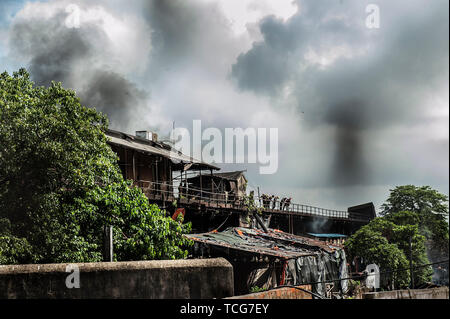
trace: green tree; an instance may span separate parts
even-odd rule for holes
[[[419,229],[420,233],[431,241],[433,249],[438,251],[438,254],[448,256],[449,246],[449,230],[448,217],[449,213],[448,204],[448,197],[431,188],[430,186],[423,186],[419,187],[412,185],[406,185],[402,186],[398,186],[394,189],[390,190],[390,196],[382,206],[381,216],[388,216],[403,211],[415,212],[417,214]]]
[[[418,217],[416,213],[412,212],[400,212],[391,214],[390,218],[384,217],[380,217],[376,218],[366,225],[361,228],[346,241],[345,246],[351,258],[356,257],[362,257],[365,264],[375,263],[379,266],[381,272],[389,272],[381,278],[383,278],[384,287],[389,287],[402,288],[408,286],[410,282],[409,263],[410,254],[409,243],[410,237],[412,240],[412,261],[413,267],[429,263],[426,253],[425,242],[425,237],[419,233],[417,223]],[[414,284],[419,285],[430,281],[432,272],[431,267],[422,267],[414,270]]]
[[[104,225],[114,225],[115,259],[122,260],[181,258],[188,255],[184,247],[192,243],[182,235],[190,230],[190,224],[183,225],[165,216],[165,212],[150,204],[143,193],[124,181],[117,164],[117,156],[109,147],[104,133],[108,125],[107,117],[93,109],[81,105],[74,91],[65,89],[58,83],[53,83],[48,87],[35,86],[24,68],[10,75],[6,72],[0,75],[0,263],[31,263],[100,261],[102,248],[102,229]]]

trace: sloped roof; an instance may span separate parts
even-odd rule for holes
[[[169,145],[159,142],[155,142],[142,138],[121,132],[112,130],[105,132],[109,143],[146,153],[158,155],[168,158],[175,164],[181,168],[186,164],[192,164],[192,168],[210,169],[219,170],[220,168],[205,162],[190,157],[174,149]]]
[[[215,177],[222,179],[230,180],[234,181],[238,179],[241,176],[243,176],[246,182],[247,180],[244,174],[245,170],[243,171],[237,171],[227,172],[217,173],[213,173],[212,176]],[[189,181],[195,180],[200,178],[200,175],[196,175],[187,179]],[[212,175],[209,174],[207,175],[202,175],[202,177],[207,177]]]
[[[290,259],[305,256],[315,255],[321,252],[326,252],[330,253],[340,248],[336,246],[330,245],[320,241],[305,237],[294,235],[277,230],[269,229],[267,233],[261,230],[238,227],[231,227],[222,232],[213,232],[198,234],[189,234],[185,236],[197,242],[224,248],[237,250],[250,253],[263,255],[285,259]]]
[[[237,180],[240,176],[243,176],[245,180],[247,180],[244,174],[245,170],[241,171],[236,171],[228,172],[214,173],[213,175],[224,178],[225,179],[233,180]]]

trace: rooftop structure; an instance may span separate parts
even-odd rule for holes
[[[344,280],[339,283],[334,280],[348,278],[345,253],[342,248],[309,238],[286,233],[279,230],[270,229],[266,232],[261,230],[238,227],[231,227],[222,232],[214,232],[186,235],[195,242],[193,257],[223,257],[227,259],[233,264],[235,271],[235,287],[240,291],[236,293],[244,293],[252,287],[269,288],[286,285],[294,285],[311,284],[315,293],[324,297],[331,291],[339,291],[346,292],[348,283]],[[321,282],[331,280],[330,285]]]
[[[113,130],[108,130],[106,134],[108,143],[119,158],[118,164],[125,179],[132,180],[134,185],[141,188],[150,201],[158,205],[172,214],[178,209],[185,209],[185,220],[192,222],[194,231],[203,232],[212,230],[227,217],[224,227],[235,226],[244,226],[241,216],[247,212],[246,202],[252,201],[263,213],[267,218],[267,226],[284,230],[293,234],[305,233],[309,231],[316,231],[310,226],[318,221],[323,227],[322,231],[349,234],[368,222],[376,215],[372,203],[351,207],[346,211],[327,209],[295,203],[281,205],[281,200],[276,201],[269,205],[263,205],[263,199],[252,194],[248,198],[246,193],[247,179],[244,174],[245,171],[217,172],[220,168],[214,165],[184,154],[175,149],[169,144],[159,141],[157,134],[147,131],[137,131],[136,136]]]

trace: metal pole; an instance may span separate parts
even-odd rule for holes
[[[210,203],[211,205],[214,198],[213,195],[214,197],[214,186],[213,175],[213,171],[214,170],[210,169],[211,185],[211,192],[210,199]]]
[[[124,153],[125,151],[125,178],[127,181],[128,177],[128,159],[127,154],[127,150],[126,147]]]
[[[132,156],[133,173],[133,182],[136,182],[136,175],[135,160],[135,151],[133,151]]]
[[[288,233],[291,233],[291,218],[290,214],[287,214],[288,222]]]
[[[174,197],[174,186],[173,175],[173,171],[171,165],[169,165],[170,177],[169,195],[170,197],[171,195],[173,199]]]
[[[204,200],[203,199],[203,195],[202,184],[202,172],[200,168],[199,172],[200,184],[200,201]]]
[[[159,193],[160,195],[160,192],[159,192],[161,188],[159,182],[159,170],[158,163],[158,159],[157,157],[155,161],[156,173],[156,184],[157,194]]]
[[[188,197],[188,191],[187,176],[187,169],[185,172],[185,193],[187,199]]]
[[[294,234],[294,219],[292,214],[289,215],[290,221],[290,233],[293,234]]]
[[[412,236],[410,236],[409,239],[410,258],[410,269],[411,285],[411,289],[414,289],[414,279],[413,272],[412,255]]]
[[[113,260],[113,227],[109,225],[105,225],[104,228],[104,246],[103,257],[103,261],[108,262],[112,262]]]
[[[257,189],[258,193],[258,200],[260,204],[260,206],[262,206],[261,203],[260,190],[258,185]]]

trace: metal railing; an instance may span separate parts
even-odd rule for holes
[[[163,200],[178,200],[187,203],[196,203],[209,205],[210,207],[242,209],[246,209],[248,201],[250,197],[238,196],[234,193],[220,192],[213,192],[191,186],[185,187],[180,184],[175,192],[176,187],[166,182],[157,182],[140,180],[134,182],[134,185],[140,187],[147,196],[155,198],[158,196]],[[280,200],[268,200],[260,196],[254,196],[253,199],[255,207],[260,209],[265,212],[270,213],[275,213],[312,216],[317,216],[329,218],[344,219],[358,221],[368,221],[371,219],[368,216],[358,213],[322,208],[313,206],[295,203],[284,203]]]

